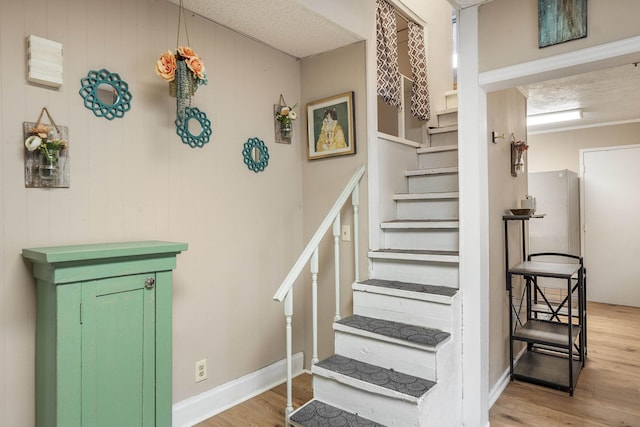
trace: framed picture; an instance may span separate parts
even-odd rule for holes
[[[583,38],[587,36],[587,0],[538,0],[539,42],[539,48],[550,46],[572,40]]]
[[[316,101],[307,104],[308,144],[308,160],[353,154],[356,152],[354,117],[353,92],[348,92]]]

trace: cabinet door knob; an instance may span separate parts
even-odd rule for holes
[[[147,289],[151,289],[154,287],[155,283],[155,278],[151,277],[145,280],[145,286]]]

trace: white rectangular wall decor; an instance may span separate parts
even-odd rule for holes
[[[53,87],[60,87],[63,83],[63,44],[32,35],[28,37],[28,81],[31,82]]]

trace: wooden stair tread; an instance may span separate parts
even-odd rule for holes
[[[340,355],[333,355],[312,366],[312,372],[335,380],[340,382],[353,384],[360,383],[366,383],[371,391],[406,400],[415,402],[427,393],[436,383],[432,381],[363,362]]]
[[[449,338],[451,334],[440,329],[430,328],[392,321],[374,318],[355,314],[337,321],[334,327],[339,330],[343,329],[339,325],[392,338],[414,344],[430,347],[435,347]]]
[[[418,148],[417,151],[418,154],[423,154],[434,153],[452,151],[457,151],[458,149],[458,145],[442,145],[444,146],[424,147]]]
[[[459,170],[458,167],[442,167],[440,168],[431,168],[408,170],[404,171],[405,177],[422,176],[438,175],[447,174],[457,174]]]
[[[459,229],[459,221],[456,219],[408,219],[406,220],[392,220],[381,223],[381,228],[385,229]]]
[[[454,126],[450,126],[434,128],[429,128],[428,130],[428,134],[432,135],[451,132],[457,132],[458,130],[458,126],[456,125]]]
[[[428,193],[399,193],[393,195],[393,199],[397,201],[400,200],[426,200],[449,199],[459,199],[459,192],[430,192]]]
[[[408,250],[398,249],[381,249],[369,252],[369,257],[376,259],[390,259],[416,261],[441,262],[455,263],[459,262],[459,253],[456,251],[445,251],[423,250],[412,249]]]
[[[296,427],[337,426],[366,427],[386,427],[383,425],[372,421],[355,414],[333,406],[318,400],[313,399],[292,413],[290,417],[290,424]]]

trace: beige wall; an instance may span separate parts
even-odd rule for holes
[[[179,401],[284,358],[284,322],[281,305],[272,301],[272,295],[301,250],[303,239],[303,176],[305,119],[297,121],[293,145],[274,144],[272,107],[282,93],[289,102],[302,102],[299,61],[202,18],[189,16],[189,36],[195,50],[206,60],[210,84],[200,89],[192,102],[212,119],[213,140],[203,148],[192,149],[182,143],[174,131],[175,100],[169,97],[167,85],[154,73],[154,63],[160,53],[175,46],[177,8],[168,2],[149,0],[110,2],[86,2],[82,0],[39,0],[27,2],[1,1],[0,11],[0,253],[0,425],[16,427],[34,426],[35,291],[29,268],[20,257],[22,248],[80,243],[158,239],[188,242],[189,250],[179,256],[174,285],[173,401]],[[58,124],[70,127],[71,189],[24,189],[22,121],[35,121],[42,107],[46,105]],[[131,110],[121,119],[106,121],[85,108],[78,93],[81,77],[104,66],[126,80],[133,95]],[[26,81],[25,37],[32,33],[64,44],[64,86],[58,90],[29,85]],[[246,169],[241,153],[245,140],[255,136],[264,140],[272,157],[265,172],[257,174]],[[194,384],[194,361],[208,358],[209,380]],[[304,317],[296,312],[294,351],[304,350]],[[331,169],[334,165],[361,161],[351,158],[321,163]],[[362,88],[351,80],[342,88],[332,87],[329,92]],[[366,154],[365,131],[361,131],[360,151]],[[318,87],[312,97],[320,95]]]
[[[635,144],[640,144],[640,122],[624,124],[580,129],[549,133],[529,135],[528,140],[531,147],[528,151],[529,161],[529,172],[536,172],[568,169],[580,174],[580,150],[593,148]]]
[[[302,60],[301,65],[301,79],[304,90],[302,105],[317,100],[350,91],[354,91],[356,154],[352,155],[308,161],[306,147],[301,154],[303,161],[304,240],[305,244],[312,236],[353,174],[360,165],[367,164],[366,94],[365,77],[365,41],[350,46]],[[321,359],[333,354],[333,333],[332,324],[335,308],[333,237],[330,230],[319,247],[319,262],[320,270],[318,278],[319,311],[318,315],[319,331],[319,354]],[[352,303],[351,283],[354,279],[354,241],[340,241],[341,287],[340,303],[342,316],[350,315]],[[367,267],[368,194],[366,173],[360,184],[359,230],[360,234],[360,270],[362,277],[366,277]],[[310,277],[306,268],[302,276],[307,297],[304,302],[308,338],[305,350],[305,364],[308,368],[312,352],[311,332]],[[341,214],[341,224],[351,226],[352,238],[354,225],[350,198]],[[306,106],[303,110],[301,123],[306,123]]]
[[[479,7],[479,68],[481,72],[569,52],[575,50],[585,48],[640,35],[640,27],[637,22],[637,17],[640,13],[640,2],[633,0],[588,0],[587,37],[585,38],[539,49],[538,44],[538,19],[537,0],[494,0]]]
[[[489,384],[492,389],[509,366],[509,306],[508,295],[505,289],[505,263],[504,224],[502,217],[507,209],[518,207],[517,202],[527,194],[527,173],[512,178],[510,169],[511,159],[509,136],[513,132],[516,140],[526,140],[526,98],[516,88],[502,91],[489,93],[487,97],[487,128],[490,132],[494,130],[507,135],[507,139],[499,139],[497,145],[488,140],[489,200],[489,245],[490,249],[489,284]],[[513,265],[520,261],[521,236],[519,223],[509,222],[510,264]]]

